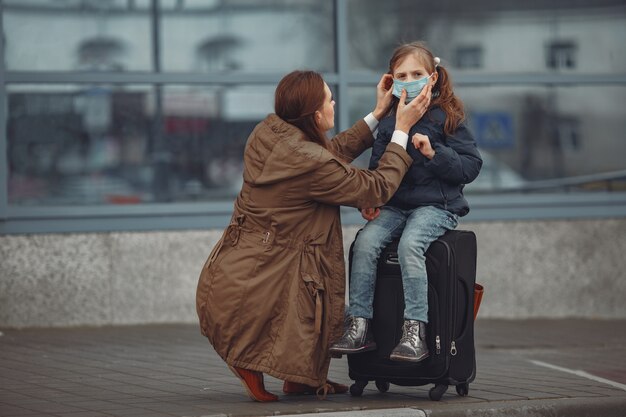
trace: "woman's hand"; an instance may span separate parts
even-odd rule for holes
[[[361,209],[361,213],[363,218],[369,221],[373,220],[379,216],[380,212],[380,208],[367,208],[365,209]]]
[[[390,108],[392,103],[392,94],[393,76],[390,74],[384,74],[381,78],[377,86],[377,102],[376,107],[372,113],[376,119],[380,121]]]
[[[410,129],[426,112],[430,104],[432,87],[429,82],[422,90],[418,96],[409,103],[405,105],[406,97],[406,91],[403,89],[396,113],[396,124],[395,129],[400,130],[408,134]]]
[[[418,149],[426,158],[431,159],[435,156],[435,150],[433,149],[428,136],[419,133],[415,133],[412,138],[412,142],[416,149]]]

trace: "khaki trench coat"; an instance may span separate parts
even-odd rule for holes
[[[235,203],[232,221],[209,256],[201,272],[196,295],[201,331],[228,365],[264,372],[280,379],[318,386],[326,381],[330,358],[328,351],[330,344],[341,336],[345,301],[345,277],[343,244],[339,205],[367,208],[380,206],[389,200],[398,187],[412,160],[400,145],[389,144],[377,170],[372,171],[355,168],[348,163],[373,144],[373,136],[366,123],[361,120],[331,141],[332,153],[305,138],[302,131],[272,114],[255,127],[247,142],[244,155],[244,183]]]

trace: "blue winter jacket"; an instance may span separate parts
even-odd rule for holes
[[[463,194],[464,185],[473,181],[478,175],[482,165],[482,160],[474,139],[471,133],[464,124],[460,125],[451,137],[444,134],[445,112],[435,105],[410,129],[407,151],[414,161],[401,183],[397,191],[387,205],[405,209],[411,209],[423,206],[433,206],[447,210],[460,216],[466,215],[469,211],[469,205]],[[388,144],[395,129],[395,113],[382,119],[379,124],[377,137],[373,145],[369,168],[375,169]],[[412,136],[416,133],[427,135],[435,152],[433,159],[429,160],[416,149],[412,143]]]

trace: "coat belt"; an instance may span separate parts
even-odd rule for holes
[[[234,246],[238,243],[242,228],[243,223],[245,219],[245,215],[238,215],[229,225],[226,230],[226,234],[231,238],[231,245]],[[206,263],[205,264],[205,268],[208,268],[217,257],[222,249],[223,243],[223,236],[218,242],[217,246],[213,250]]]
[[[268,247],[265,248],[266,251],[271,249],[271,244],[274,243],[283,246],[302,250],[306,250],[316,240],[324,234],[320,233],[314,236],[309,235],[304,238],[290,239],[281,239],[277,241],[276,235],[269,231],[261,231],[253,229],[244,229],[245,215],[241,214],[234,218],[228,226],[225,233],[230,238],[232,247],[237,245],[242,234],[259,236],[260,242]],[[208,268],[217,257],[222,249],[223,243],[223,237],[214,249],[205,265]]]

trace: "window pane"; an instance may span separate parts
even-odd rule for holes
[[[162,5],[162,24],[161,48],[163,71],[201,72],[243,71],[250,72],[286,72],[298,68],[306,68],[321,71],[334,71],[334,54],[333,3],[328,1],[304,0],[295,2],[288,0],[254,1],[226,0],[219,2],[170,2]]]
[[[199,200],[230,199],[238,194],[242,184],[243,162],[243,153],[246,141],[255,126],[273,110],[274,87],[258,86],[231,87],[223,86],[200,88],[196,86],[171,86],[164,89],[163,98],[163,136],[171,162],[167,168],[167,175],[169,179],[168,194],[177,201],[194,199]]]
[[[118,204],[209,200],[234,197],[241,187],[243,146],[254,126],[273,109],[273,88],[248,86],[244,88],[170,86],[162,89],[148,86],[52,86],[8,85],[8,117],[9,205],[41,205]]]
[[[622,0],[588,0],[575,2],[534,0],[513,2],[473,1],[434,2],[425,7],[423,3],[410,0],[387,2],[375,0],[348,0],[348,27],[350,43],[350,69],[357,70],[386,71],[391,52],[398,44],[415,40],[425,40],[435,55],[441,57],[443,65],[474,72],[511,72],[550,73],[558,70],[567,73],[624,73],[626,67],[626,6]]]
[[[122,202],[138,202],[151,200],[149,154],[151,146],[151,128],[153,117],[148,113],[149,103],[155,95],[150,87],[72,86],[8,86],[8,117],[9,203],[21,205],[59,205],[100,204]]]
[[[3,18],[6,37],[6,65],[8,70],[44,71],[49,70],[92,70],[105,71],[150,70],[151,66],[150,15],[149,0],[121,1],[60,1],[48,0],[31,1],[5,0]]]
[[[531,181],[601,173],[626,169],[626,163],[623,157],[626,152],[626,142],[622,139],[626,126],[622,103],[626,102],[626,86],[547,87],[482,87],[459,87],[456,91],[465,103],[470,126],[482,152],[488,160],[477,183],[467,189],[479,189],[487,179],[495,186],[512,187]]]
[[[626,123],[622,104],[626,101],[626,87],[607,86],[567,87],[470,87],[462,86],[455,89],[464,102],[469,126],[475,136],[485,160],[480,177],[466,188],[468,192],[491,191],[501,188],[529,185],[532,181],[602,173],[626,169],[626,143],[623,139]],[[375,100],[370,87],[355,87],[350,89],[350,121],[356,120],[374,106]],[[366,166],[370,155],[361,157],[361,165]]]

